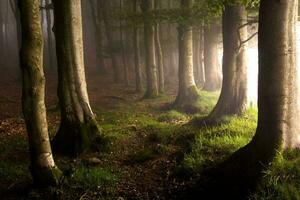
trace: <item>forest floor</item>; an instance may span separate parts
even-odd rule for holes
[[[200,127],[189,122],[193,119],[201,118],[209,112],[216,102],[218,93],[201,92],[202,97],[199,102],[200,112],[193,114],[188,114],[169,108],[176,95],[175,83],[167,84],[167,94],[162,95],[158,98],[147,100],[142,100],[142,94],[136,94],[133,86],[125,87],[120,84],[115,84],[108,78],[93,71],[88,73],[88,87],[91,104],[96,115],[103,132],[109,140],[109,144],[103,148],[101,152],[88,152],[76,159],[72,159],[55,156],[57,165],[65,172],[66,177],[59,188],[49,188],[43,191],[32,188],[29,170],[29,158],[25,125],[21,115],[21,90],[20,85],[16,80],[15,76],[4,75],[0,80],[0,192],[2,199],[116,199],[120,200],[131,199],[151,200],[156,199],[185,199],[181,195],[186,188],[202,177],[202,172],[216,165],[226,159],[235,151],[249,142],[255,132],[257,120],[257,112],[254,108],[246,112],[243,117],[230,116],[223,119],[224,123],[209,127]],[[250,199],[300,199],[300,163],[299,152],[292,152],[287,155],[281,156],[271,169],[266,171],[264,178],[257,192],[251,195]],[[55,74],[48,74],[47,79],[47,91],[46,100],[50,137],[55,134],[59,125],[59,113],[57,106]]]

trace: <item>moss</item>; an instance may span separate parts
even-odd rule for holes
[[[56,167],[52,167],[54,168],[31,168],[31,171],[34,183],[36,186],[41,187],[55,186],[59,185],[61,180],[63,176],[63,173]]]

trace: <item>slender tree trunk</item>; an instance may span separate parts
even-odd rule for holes
[[[204,34],[204,56],[205,76],[205,84],[203,89],[209,91],[214,91],[220,89],[221,85],[221,78],[219,70],[218,53],[218,37],[219,29],[217,25],[215,24],[210,24],[205,27]]]
[[[140,39],[139,34],[139,30],[138,25],[135,25],[134,28],[133,40],[134,42],[134,51],[135,69],[135,80],[136,92],[142,92],[142,79],[140,57],[140,45],[139,43]],[[137,13],[138,11],[138,9],[137,0],[134,0],[133,7],[134,5],[134,12]]]
[[[144,14],[144,29],[145,49],[146,65],[147,85],[146,92],[144,96],[146,98],[153,98],[158,96],[157,73],[157,68],[155,62],[155,47],[154,34],[155,36],[153,22],[149,21],[149,13],[153,10],[154,6],[154,0],[142,0],[142,2],[141,7]]]
[[[185,24],[180,24],[178,28],[179,51],[179,86],[178,93],[177,97],[175,101],[175,106],[180,106],[178,107],[189,105],[193,105],[199,99],[199,95],[197,87],[195,83],[194,77],[193,66],[193,39],[192,35],[193,29],[191,25]],[[193,0],[181,0],[181,7],[186,9],[193,7]],[[184,16],[187,17],[189,16]]]
[[[105,0],[98,0],[100,3],[98,8],[100,11],[101,12],[105,27],[105,34],[107,38],[109,45],[109,53],[111,58],[113,71],[114,77],[114,82],[116,83],[120,83],[122,80],[121,75],[122,75],[120,67],[118,64],[118,58],[117,60],[118,55],[115,52],[114,47],[113,49],[114,41],[113,34],[111,23],[109,20],[108,11],[108,5],[107,5],[109,1]]]
[[[49,60],[50,68],[54,68],[55,64],[54,49],[54,47],[52,37],[52,26],[51,13],[51,9],[47,8],[46,11],[47,30],[47,34],[48,38],[47,37],[48,48]],[[50,5],[51,1],[50,0],[46,0],[46,5]]]
[[[247,56],[246,52],[247,48],[247,43],[243,43],[240,41],[246,41],[248,36],[247,31],[247,26],[240,28],[243,25],[247,23],[247,13],[245,7],[241,5],[226,5],[223,15],[223,74],[223,81],[221,93],[220,97],[217,104],[209,116],[209,117],[214,118],[218,118],[224,115],[241,114],[246,110],[247,106]]]
[[[45,97],[45,79],[43,69],[43,43],[42,30],[40,22],[41,17],[40,14],[40,7],[39,0],[20,0],[19,5],[21,17],[22,33],[21,59],[22,77],[23,82],[22,101],[23,112],[27,128],[31,163],[30,168],[33,179],[36,185],[41,186],[57,185],[62,175],[61,171],[56,166],[53,158],[49,139],[47,122],[46,117],[46,111],[44,99]]]
[[[129,86],[129,71],[127,63],[126,55],[125,54],[124,40],[124,36],[123,23],[122,22],[123,20],[121,16],[120,21],[120,30],[119,28],[120,34],[121,51],[122,57],[122,61],[124,72],[123,71],[124,78],[124,82],[125,86]],[[121,14],[123,6],[123,1],[121,0],[119,0],[120,12]]]
[[[158,89],[159,93],[164,93],[164,70],[163,55],[160,38],[160,24],[157,22],[155,25],[155,44],[156,54],[157,60],[156,58],[157,63],[158,73]],[[155,8],[156,10],[160,8],[158,0],[155,0]]]
[[[91,7],[93,17],[93,21],[95,29],[95,38],[97,43],[96,46],[96,60],[97,66],[99,70],[102,74],[107,74],[106,67],[103,56],[103,42],[102,38],[103,32],[102,23],[102,17],[100,11],[101,6],[100,1],[96,1],[96,3],[93,3],[93,0],[89,0],[89,3]]]
[[[199,50],[199,56],[198,54],[199,58],[199,84],[202,88],[204,86],[205,82],[205,76],[204,59],[204,33],[203,28],[201,25],[199,32],[199,38],[200,42],[199,40],[200,45]]]
[[[101,135],[94,115],[90,106],[87,89],[84,66],[82,33],[81,0],[54,0],[54,9],[57,53],[59,82],[58,91],[61,113],[61,122],[59,130],[53,141],[54,150],[59,153],[67,155],[76,156],[91,147],[93,141]]]

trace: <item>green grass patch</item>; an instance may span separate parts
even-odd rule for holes
[[[255,111],[247,111],[243,117],[232,116],[230,117],[224,117],[226,118],[222,121],[226,121],[226,123],[211,127],[206,127],[202,128],[195,133],[195,141],[191,148],[191,152],[185,155],[183,163],[183,167],[188,170],[190,170],[195,173],[200,172],[205,168],[210,167],[224,160],[235,151],[244,146],[250,141],[254,134],[257,126],[256,113]]]
[[[175,110],[170,110],[172,111],[169,111],[160,115],[158,118],[159,123],[160,122],[173,123],[180,123],[187,122],[189,118],[188,116]]]
[[[262,181],[259,186],[257,192],[250,197],[250,199],[265,200],[297,199],[300,199],[300,150],[290,150],[288,151],[277,155],[277,157],[270,167],[264,172],[264,176]]]
[[[77,168],[74,173],[73,176],[72,180],[75,185],[79,185],[84,187],[87,188],[110,187],[115,185],[118,179],[116,173],[107,168],[97,167],[95,167],[91,168],[82,166]]]

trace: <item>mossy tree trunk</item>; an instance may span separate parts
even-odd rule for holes
[[[192,26],[188,24],[188,20],[186,22],[179,25],[178,30],[179,52],[179,71],[178,75],[179,77],[179,87],[177,97],[175,101],[175,106],[180,107],[188,105],[192,105],[199,99],[199,95],[197,87],[195,83],[194,77],[193,66],[193,30]],[[193,0],[181,0],[181,7],[184,9],[190,9],[193,5]],[[188,19],[189,16],[183,16]]]
[[[141,70],[140,53],[140,38],[138,25],[135,25],[134,28],[133,32],[134,50],[135,71],[135,82],[136,92],[142,92],[142,75]],[[134,0],[133,5],[135,14],[136,13],[138,13],[138,7],[137,0]]]
[[[222,84],[220,69],[219,71],[218,50],[218,42],[219,28],[217,24],[213,23],[206,26],[205,25],[204,32],[204,56],[205,78],[205,83],[203,89],[207,91],[215,91],[221,88],[221,82]]]
[[[155,41],[156,57],[158,73],[158,89],[159,93],[163,94],[165,89],[164,86],[165,86],[164,79],[164,70],[163,55],[161,43],[160,38],[160,26],[159,22],[156,22],[155,27]],[[160,4],[159,0],[155,0],[155,8],[156,10],[160,8]]]
[[[76,156],[89,148],[94,140],[100,135],[100,131],[89,103],[85,74],[83,54],[82,26],[81,11],[81,0],[54,0],[54,9],[57,53],[59,82],[58,88],[58,92],[61,114],[61,122],[59,130],[53,141],[53,146],[55,151],[62,154],[72,156]]]
[[[45,80],[43,68],[43,41],[40,11],[40,4],[39,0],[23,0],[19,2],[21,21],[22,42],[20,55],[21,62],[23,86],[22,95],[22,106],[26,124],[28,135],[30,155],[30,169],[35,184],[39,186],[46,186],[57,185],[62,175],[61,171],[56,166],[53,157],[50,144],[48,132],[48,127],[46,117],[46,111],[44,99],[45,97]]]
[[[141,8],[143,12],[144,22],[144,29],[145,51],[145,56],[146,74],[147,78],[146,91],[144,97],[145,98],[153,98],[158,96],[158,92],[157,73],[157,69],[155,61],[155,42],[154,38],[155,34],[154,27],[154,22],[151,21],[152,18],[150,13],[153,11],[154,5],[154,0],[142,0],[141,4]]]
[[[259,30],[258,37],[259,59],[258,96],[258,124],[255,136],[250,143],[236,152],[232,156],[228,161],[229,164],[222,167],[225,171],[235,171],[235,176],[241,180],[241,184],[255,184],[257,178],[261,177],[263,171],[275,158],[278,153],[290,148],[299,148],[300,143],[299,136],[299,115],[297,83],[296,46],[296,33],[297,11],[298,0],[292,0],[281,1],[273,0],[262,0],[260,5]]]
[[[246,55],[247,47],[247,43],[241,41],[246,41],[248,37],[247,26],[241,27],[247,23],[247,13],[245,7],[241,5],[226,5],[223,14],[223,26],[222,24],[223,32],[223,81],[221,93],[218,101],[212,112],[210,113],[209,118],[218,118],[225,115],[242,114],[246,110],[247,106],[247,53]]]

